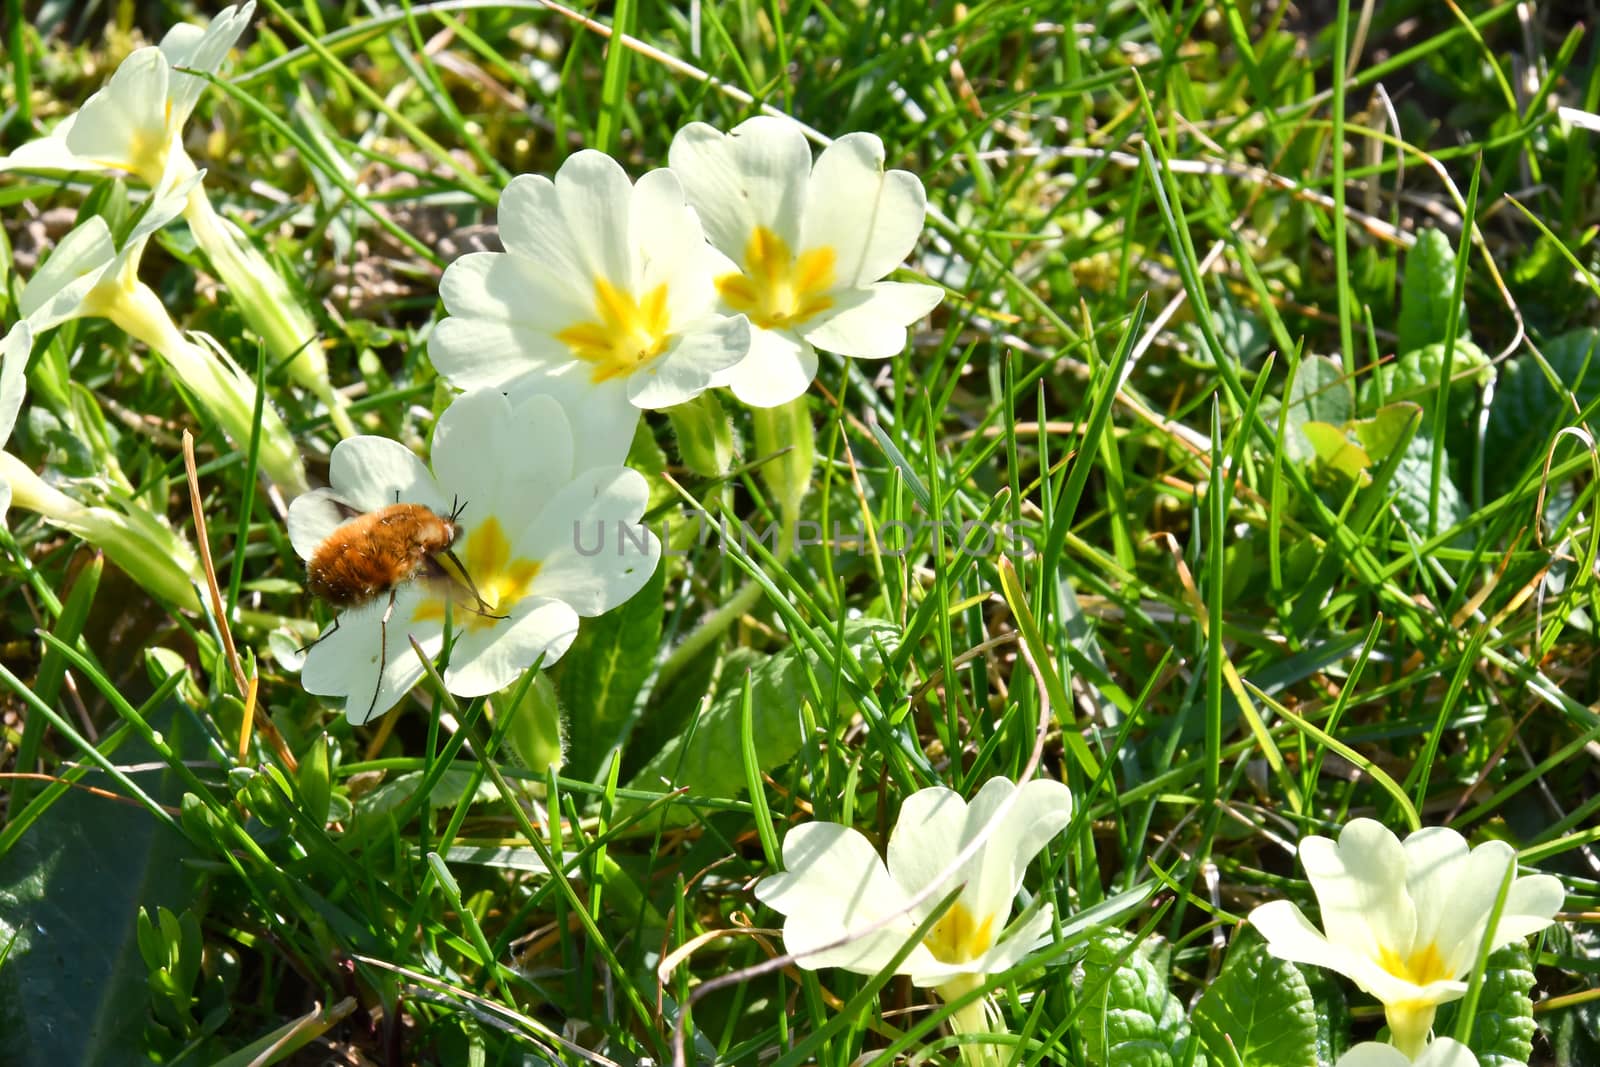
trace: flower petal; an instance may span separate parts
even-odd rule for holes
[[[1565,890],[1560,878],[1541,874],[1517,877],[1509,892],[1491,946],[1491,951],[1523,939],[1548,927],[1553,923],[1555,913],[1561,909],[1565,898]]]
[[[850,289],[882,278],[903,263],[923,230],[927,199],[920,179],[904,170],[884,171],[884,147],[878,136],[868,133],[850,133],[841,137],[823,151],[813,170],[808,190],[800,249],[831,247],[835,253],[837,285]]]
[[[1275,958],[1322,967],[1353,978],[1369,969],[1364,959],[1349,947],[1331,942],[1323,933],[1315,928],[1296,905],[1286,900],[1277,900],[1258,906],[1249,913],[1247,920],[1266,940],[1268,950]]]
[[[547,668],[558,660],[572,644],[579,631],[579,617],[562,601],[532,596],[519,601],[512,610],[510,618],[487,625],[462,625],[463,615],[456,614],[456,637],[444,678],[450,693],[469,698],[494,693],[512,684],[542,655],[542,667]]]
[[[1073,805],[1071,791],[1065,784],[1049,779],[1034,779],[1017,787],[1006,777],[993,777],[986,782],[968,808],[967,825],[962,838],[963,847],[988,828],[987,838],[970,870],[974,871],[962,898],[978,919],[993,917],[996,932],[1005,926],[1028,864],[1054,838],[1070,823]]]
[[[974,961],[976,974],[996,974],[1010,969],[1021,963],[1026,957],[1050,943],[1053,925],[1053,908],[1046,904],[1004,936],[978,960]]]
[[[783,842],[784,873],[765,878],[754,887],[756,898],[787,917],[783,933],[786,950],[801,957],[799,963],[807,969],[835,966],[867,975],[884,968],[916,929],[907,916],[889,922],[882,928],[830,949],[820,948],[902,910],[907,900],[866,838],[852,828],[828,822],[812,822],[791,829]],[[910,967],[935,963],[925,948],[919,944],[900,969],[907,974]]]
[[[390,710],[426,673],[409,642],[414,636],[426,655],[437,656],[444,636],[438,620],[417,620],[414,613],[424,597],[420,582],[396,588],[391,612],[389,597],[341,613],[337,621],[308,652],[302,670],[302,685],[313,694],[345,698],[345,715],[352,724],[360,725]],[[387,612],[390,618],[386,626],[381,623]]]
[[[300,558],[309,561],[321,544],[341,525],[351,517],[352,507],[330,488],[319,488],[297,496],[290,502],[287,518],[288,533],[293,547]]]
[[[667,312],[675,333],[682,323],[695,321],[711,311],[716,300],[715,276],[736,269],[726,258],[706,244],[703,228],[693,209],[688,204],[678,179],[670,170],[660,169],[643,174],[632,191],[630,232],[640,251],[639,291],[648,293],[661,285],[667,285]]]
[[[329,478],[333,492],[359,510],[365,512],[373,511],[401,502],[423,504],[444,515],[450,512],[449,501],[421,461],[405,446],[391,439],[369,435],[361,435],[340,441],[332,451]]]
[[[12,170],[41,171],[59,170],[64,171],[92,170],[99,169],[98,163],[75,156],[67,145],[66,137],[76,116],[72,115],[60,122],[49,135],[22,144],[0,159],[0,172]]]
[[[1345,825],[1337,841],[1311,835],[1300,842],[1299,855],[1316,894],[1327,939],[1369,960],[1376,960],[1384,947],[1403,957],[1410,952],[1417,924],[1416,913],[1407,891],[1405,851],[1399,839],[1383,825],[1371,819],[1356,819]]]
[[[447,267],[440,281],[440,295],[450,316],[511,324],[545,336],[538,351],[529,352],[526,358],[571,359],[570,349],[552,336],[575,320],[594,314],[589,290],[576,288],[572,278],[558,276],[545,263],[509,253],[475,252],[459,257]]]
[[[734,367],[749,354],[752,328],[744,316],[730,317],[715,316],[683,333],[667,351],[627,378],[629,399],[635,407],[643,409],[663,409],[691,400],[711,386],[718,373]]]
[[[1420,1057],[1413,1062],[1413,1067],[1479,1067],[1479,1060],[1468,1046],[1448,1037],[1440,1037],[1432,1041]]]
[[[33,329],[29,321],[24,319],[12,326],[0,343],[0,448],[6,444],[15,425],[26,390],[26,369],[32,353]]]
[[[215,74],[246,27],[254,10],[254,0],[225,8],[204,29],[190,24],[180,24],[169,30],[160,43],[160,49],[171,66],[189,68]],[[206,79],[174,70],[171,74],[171,128],[179,131],[191,114],[198,99],[208,84]]]
[[[437,420],[431,451],[431,465],[437,484],[452,496],[452,509],[463,507],[463,524],[467,526],[493,515],[507,532],[521,531],[536,517],[544,502],[572,479],[574,439],[562,407],[550,396],[531,396],[514,406],[506,395],[495,389],[482,389],[457,397]]]
[[[135,50],[119,65],[106,86],[92,95],[82,106],[66,138],[67,149],[76,156],[95,161],[100,166],[137,172],[148,165],[155,151],[165,156],[171,137],[168,131],[166,111],[170,71],[167,59],[157,47],[149,46]],[[147,181],[154,177],[140,173]]]
[[[632,290],[639,279],[636,246],[630,231],[632,186],[621,166],[608,154],[587,148],[573,154],[558,169],[555,180],[558,203],[574,249],[584,268],[580,281],[591,285],[595,279],[604,278],[621,288]]]
[[[1338,1059],[1336,1067],[1411,1067],[1411,1061],[1400,1050],[1389,1044],[1377,1042],[1364,1042],[1350,1048]]]
[[[503,191],[498,205],[497,222],[500,238],[508,253],[520,258],[543,265],[550,273],[574,287],[575,291],[582,291],[590,273],[568,227],[554,182],[541,175],[524,174],[513,178]]]
[[[753,230],[760,225],[778,235],[790,249],[798,249],[812,165],[810,147],[800,127],[790,119],[760,115],[743,122],[727,135],[704,123],[692,123],[675,134],[668,156],[670,170],[678,177],[712,244],[732,259],[742,263]]]
[[[18,299],[18,311],[32,323],[34,331],[38,333],[82,314],[82,304],[115,260],[116,252],[108,226],[102,217],[94,216],[71,231],[59,241],[50,256],[28,281]]]
[[[583,617],[594,617],[627,600],[646,584],[659,562],[661,547],[656,535],[640,523],[648,498],[648,484],[640,473],[626,468],[601,468],[583,472],[548,501],[534,523],[514,539],[516,557],[540,561],[541,568],[530,589],[530,595],[562,599]]]
[[[1469,971],[1475,962],[1488,919],[1508,868],[1515,865],[1515,852],[1506,842],[1489,841],[1468,852],[1467,840],[1449,828],[1433,827],[1414,832],[1405,841],[1409,892],[1416,909],[1417,927],[1412,949],[1419,952],[1431,943],[1453,979]]]
[[[629,400],[627,383],[621,379],[599,384],[591,383],[586,366],[575,362],[559,368],[535,367],[506,384],[511,401],[517,405],[533,395],[547,395],[556,401],[566,414],[575,442],[573,473],[604,467],[615,467],[625,464],[640,418],[640,411]]]
[[[807,342],[787,332],[761,329],[752,325],[750,333],[750,352],[742,361],[717,375],[713,384],[729,386],[739,401],[753,407],[768,408],[787,403],[804,393],[817,373],[818,359],[815,349]]]
[[[906,347],[907,327],[927,315],[943,298],[943,290],[937,287],[913,283],[878,282],[839,296],[831,313],[817,319],[817,325],[803,328],[805,339],[820,349],[857,358],[879,359],[898,355]]]
[[[919,923],[949,890],[966,875],[967,867],[951,871],[952,865],[961,848],[968,817],[967,803],[957,792],[938,786],[916,791],[903,802],[887,847],[888,872],[909,898],[916,896],[943,874],[945,888],[920,905],[912,918]]]

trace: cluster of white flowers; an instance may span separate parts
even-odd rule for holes
[[[660,563],[661,543],[641,526],[650,487],[626,462],[642,410],[671,409],[719,386],[753,408],[779,407],[803,395],[818,371],[818,350],[869,360],[895,356],[944,294],[934,285],[885,280],[910,255],[925,222],[925,191],[912,173],[885,169],[885,146],[871,133],[847,133],[814,157],[801,127],[781,117],[755,117],[725,133],[695,122],[673,137],[666,166],[633,181],[603,152],[577,151],[551,177],[520,175],[503,190],[497,222],[505,251],[467,254],[446,268],[439,289],[446,312],[427,345],[435,368],[458,391],[435,423],[428,465],[398,441],[355,433],[330,385],[310,320],[260,254],[211,208],[182,131],[210,75],[218,70],[254,12],[249,3],[228,8],[206,28],[178,26],[156,47],[136,50],[73,118],[0,160],[0,168],[115,171],[149,186],[144,212],[120,244],[98,216],[68,234],[20,293],[20,318],[0,340],[0,448],[6,444],[22,403],[27,363],[39,335],[72,318],[103,316],[149,347],[240,448],[259,431],[262,469],[287,495],[290,542],[341,611],[304,658],[301,680],[310,692],[342,700],[347,718],[360,724],[398,704],[438,658],[445,688],[465,698],[497,693],[567,652],[581,624],[636,595]],[[1055,914],[1040,900],[1011,920],[1028,865],[1072,820],[1073,796],[1059,781],[990,779],[969,802],[942,786],[906,798],[884,859],[855,828],[819,821],[794,828],[781,846],[785,871],[761,880],[754,896],[784,916],[783,939],[801,966],[877,974],[890,967],[957,1006],[951,1026],[968,1036],[1002,1033],[996,1003],[973,995],[993,975],[1026,966],[1050,940]],[[1457,832],[1435,827],[1401,840],[1373,820],[1355,819],[1334,840],[1307,836],[1298,848],[1322,913],[1320,931],[1288,900],[1261,905],[1248,918],[1278,958],[1337,970],[1384,1004],[1390,1040],[1353,1047],[1339,1067],[1474,1067],[1470,1049],[1431,1032],[1437,1007],[1467,993],[1466,979],[1484,953],[1544,930],[1564,901],[1559,879],[1516,875],[1516,854],[1499,841],[1470,848]],[[326,404],[344,439],[332,450],[328,487],[309,491],[297,446],[270,404],[258,404],[254,384],[212,341],[182,332],[137,272],[149,239],[181,214],[264,343]],[[164,526],[77,504],[0,451],[0,521],[13,500],[100,544],[136,573],[148,555],[151,590],[177,603],[190,600],[196,563]],[[969,1064],[1001,1063],[990,1041],[963,1044]],[[598,551],[580,546],[584,531],[602,531]],[[911,943],[950,894],[955,900]]]
[[[818,369],[817,348],[869,360],[901,353],[910,327],[942,299],[938,286],[882,280],[907,258],[922,230],[926,204],[921,182],[909,172],[886,169],[882,141],[866,132],[842,136],[815,159],[799,125],[774,116],[751,119],[725,134],[698,122],[677,133],[668,165],[633,182],[609,155],[580,150],[550,178],[522,174],[504,189],[497,218],[505,252],[468,254],[449,265],[440,283],[447,316],[428,341],[434,367],[461,394],[437,420],[430,472],[399,443],[354,433],[331,386],[312,326],[263,257],[213,210],[183,140],[184,124],[253,14],[253,2],[227,8],[206,27],[182,26],[125,59],[107,84],[49,134],[0,158],[0,169],[105,171],[133,178],[152,190],[143,217],[120,247],[97,216],[64,239],[23,292],[21,346],[70,317],[105,316],[159,355],[239,448],[251,439],[257,405],[254,385],[213,342],[184,335],[136,272],[149,238],[180,214],[268,348],[323,400],[345,437],[333,452],[329,488],[309,492],[299,451],[271,404],[261,405],[261,469],[289,497],[291,542],[309,563],[334,543],[367,578],[340,592],[340,614],[305,657],[302,680],[311,692],[342,698],[351,721],[362,722],[394,705],[426,673],[412,647],[431,657],[450,646],[444,682],[457,695],[474,696],[505,688],[530,664],[557,660],[576,635],[577,618],[606,612],[639,590],[655,568],[661,546],[645,531],[599,553],[575,551],[579,526],[611,532],[640,522],[647,493],[643,477],[623,466],[642,410],[672,408],[720,385],[754,408],[786,404],[803,394]],[[397,504],[426,507],[443,531],[383,560],[408,511],[370,518]]]

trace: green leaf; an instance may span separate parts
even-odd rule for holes
[[[1343,987],[1330,971],[1312,967],[1299,972],[1313,999],[1317,1029],[1315,1050],[1318,1067],[1334,1067],[1349,1046],[1350,1014]]]
[[[698,719],[666,743],[632,779],[630,788],[658,791],[666,780],[694,795],[730,798],[744,793],[745,771],[741,753],[741,710],[744,688],[741,684],[729,686]],[[834,673],[829,664],[810,652],[795,646],[765,658],[748,672],[753,714],[752,730],[759,771],[768,771],[788,761],[805,741],[799,723],[800,702],[812,700],[807,666],[824,695],[834,687]],[[844,645],[850,648],[870,673],[879,662],[873,639],[891,649],[899,633],[897,626],[882,620],[861,619],[848,622],[843,627]],[[849,701],[848,688],[841,688],[841,714]]]
[[[1168,989],[1164,967],[1157,967],[1149,941],[1133,946],[1133,938],[1119,930],[1103,929],[1092,936],[1085,959],[1074,971],[1072,982],[1081,995],[1090,998],[1086,1007],[1082,1031],[1087,1059],[1097,1067],[1203,1067],[1208,1062],[1189,1026],[1178,999]]]
[[[181,836],[157,824],[146,811],[71,789],[60,797],[0,861],[0,951],[7,951],[0,972],[0,1060],[17,1067],[141,1065],[150,1061],[140,1053],[150,1000],[145,950],[166,961],[179,952],[178,945],[167,945],[158,921],[140,935],[139,908],[180,907],[190,893],[184,882],[192,849]],[[131,743],[119,757],[136,761],[141,755]],[[104,787],[107,780],[97,775],[92,784]]]
[[[1350,379],[1336,360],[1323,356],[1310,356],[1300,363],[1289,391],[1284,448],[1289,458],[1298,462],[1309,462],[1315,454],[1299,432],[1307,422],[1321,422],[1336,426],[1344,424],[1355,415],[1355,394]],[[1270,402],[1263,402],[1263,415],[1271,422],[1275,422],[1277,415]]]
[[[1535,1026],[1530,995],[1535,982],[1530,955],[1524,942],[1515,942],[1496,951],[1488,959],[1477,1011],[1473,1019],[1470,1046],[1477,1056],[1481,1067],[1520,1067],[1527,1064],[1532,1054],[1532,1042]],[[1459,1005],[1453,1003],[1442,1009],[1434,1027],[1437,1034],[1453,1034]]]
[[[1313,450],[1315,467],[1321,471],[1359,480],[1363,486],[1370,484],[1370,476],[1367,472],[1373,461],[1372,457],[1350,437],[1345,428],[1318,421],[1308,421],[1299,428]]]
[[[1451,301],[1454,292],[1455,250],[1449,238],[1440,230],[1430,227],[1421,231],[1415,244],[1406,256],[1398,327],[1399,341],[1397,350],[1402,356],[1432,343],[1445,341]],[[1458,336],[1466,333],[1466,313],[1463,305],[1458,322]]]
[[[1505,363],[1489,413],[1484,442],[1485,453],[1497,461],[1487,470],[1495,485],[1505,488],[1522,475],[1531,463],[1542,459],[1542,453],[1557,428],[1578,423],[1578,411],[1600,398],[1600,330],[1585,328],[1564,334],[1544,344],[1541,351],[1563,388],[1560,394],[1551,385],[1540,366],[1529,356]],[[1600,419],[1589,422],[1590,431],[1600,436]],[[1576,407],[1562,395],[1570,391]]]
[[[1364,383],[1361,392],[1361,408],[1369,411],[1377,406],[1380,396],[1385,404],[1397,401],[1411,401],[1421,406],[1425,413],[1431,410],[1444,369],[1445,345],[1435,342],[1407,352],[1394,361],[1384,365]],[[1450,414],[1453,422],[1463,424],[1468,422],[1477,394],[1496,374],[1487,355],[1472,341],[1462,338],[1457,341],[1451,360]],[[1421,433],[1430,432],[1431,424],[1425,419]]]
[[[660,565],[645,586],[628,601],[598,618],[586,620],[575,643],[563,658],[556,680],[559,697],[571,720],[565,771],[574,778],[591,779],[602,769],[610,753],[624,741],[635,720],[635,701],[653,666],[653,654],[660,642],[666,567]]]
[[[1372,418],[1350,420],[1340,425],[1308,420],[1299,429],[1314,450],[1314,467],[1324,472],[1332,472],[1348,479],[1358,479],[1362,487],[1371,484],[1370,468],[1386,460],[1403,438],[1419,409],[1418,404],[1402,402],[1384,405]]]
[[[1429,528],[1429,500],[1432,449],[1443,445],[1435,445],[1420,429],[1411,439],[1396,469],[1391,486],[1396,495],[1395,506],[1401,517],[1420,536]],[[1460,522],[1467,511],[1459,490],[1449,474],[1449,461],[1447,456],[1440,486],[1437,530],[1446,530]]]
[[[1229,1062],[1232,1049],[1242,1067],[1317,1067],[1317,1007],[1305,978],[1293,964],[1270,956],[1261,938],[1247,935],[1236,939],[1221,973],[1195,1005],[1191,1016],[1194,1028],[1212,1057],[1221,1062]]]

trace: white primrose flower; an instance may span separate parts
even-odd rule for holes
[[[1479,1067],[1479,1061],[1469,1047],[1449,1038],[1439,1038],[1427,1045],[1425,1050],[1415,1059],[1408,1058],[1403,1052],[1391,1045],[1378,1042],[1365,1042],[1351,1047],[1337,1062],[1336,1067]]]
[[[568,158],[552,180],[536,175],[519,175],[506,187],[499,204],[498,225],[505,253],[468,253],[445,270],[439,290],[449,316],[434,329],[428,348],[436,369],[457,388],[539,388],[552,379],[587,390],[593,420],[616,422],[618,435],[631,438],[638,410],[666,408],[687,401],[709,387],[715,374],[741,361],[749,350],[749,326],[743,316],[718,314],[713,277],[730,265],[705,242],[701,226],[674,176],[666,170],[651,171],[631,185],[621,166],[603,153],[585,149]]]
[[[204,28],[186,23],[172,27],[158,46],[140,47],[123,60],[107,84],[85,101],[76,114],[62,121],[47,137],[22,145],[0,161],[0,169],[109,170],[131,174],[154,188],[171,169],[182,176],[195,171],[183,145],[183,129],[207,83],[205,78],[174,69],[180,67],[215,74],[248,23],[255,7],[253,1],[226,8]]]
[[[1040,778],[1018,786],[1004,776],[987,780],[970,805],[958,794],[941,786],[920,790],[906,799],[889,840],[886,865],[866,837],[849,826],[826,822],[805,823],[788,832],[782,847],[785,872],[765,878],[755,888],[756,898],[784,915],[783,942],[805,970],[836,966],[863,975],[883,970],[947,893],[961,885],[961,894],[896,970],[950,1001],[982,985],[986,975],[1010,969],[1050,941],[1053,909],[1045,903],[1009,930],[1012,905],[1029,862],[1071,821],[1072,797],[1067,785]],[[952,1027],[962,1033],[998,1032],[998,1014],[982,999],[953,1015]],[[963,1049],[969,1063],[989,1063],[995,1046],[975,1043]],[[949,874],[956,859],[981,834],[986,836],[976,851]],[[915,906],[910,903],[935,883],[937,887]]]
[[[512,398],[488,388],[459,396],[439,418],[432,443],[432,472],[407,447],[386,438],[359,435],[340,442],[331,454],[330,485],[293,501],[287,522],[298,555],[310,561],[352,517],[401,503],[422,505],[453,522],[452,560],[439,554],[431,568],[343,612],[308,652],[302,671],[302,683],[312,693],[344,699],[346,718],[358,725],[394,706],[426,673],[410,645],[413,638],[430,659],[444,647],[447,614],[454,640],[442,679],[451,692],[464,698],[489,694],[507,687],[541,656],[546,667],[559,658],[576,638],[580,617],[594,617],[626,601],[644,585],[659,561],[660,543],[640,525],[649,492],[644,476],[615,462],[596,467],[585,454],[587,412],[568,413],[548,394]]]
[[[1347,823],[1336,840],[1312,835],[1300,841],[1299,854],[1318,901],[1324,930],[1318,931],[1292,901],[1274,901],[1255,908],[1247,919],[1266,939],[1268,950],[1278,958],[1340,972],[1383,1003],[1394,1045],[1409,1058],[1422,1054],[1438,1005],[1463,997],[1468,987],[1463,978],[1470,973],[1486,938],[1491,951],[1549,927],[1565,896],[1560,880],[1550,875],[1517,876],[1511,884],[1496,928],[1487,927],[1505,875],[1517,865],[1514,849],[1502,841],[1490,841],[1470,850],[1461,834],[1444,827],[1425,828],[1409,835],[1403,843],[1383,825],[1368,818]]]
[[[45,137],[23,145],[0,159],[0,170],[99,170],[131,175],[154,189],[193,176],[197,170],[183,143],[184,128],[208,82],[188,69],[215,75],[247,26],[255,7],[254,0],[225,8],[205,27],[184,23],[172,27],[159,44],[134,50],[117,68],[109,82]],[[201,185],[194,183],[182,208],[195,240],[235,298],[249,325],[263,338],[275,362],[287,360],[292,377],[323,400],[342,435],[355,432],[328,380],[326,363],[310,314],[261,252],[215,210]]]
[[[18,305],[36,335],[73,318],[104,317],[151,349],[240,449],[248,445],[254,422],[256,384],[217,349],[187,338],[174,322],[158,295],[138,278],[138,265],[150,238],[182,211],[187,198],[202,176],[195,174],[180,180],[169,179],[154,188],[145,211],[119,249],[103,217],[93,216],[65,236],[24,287]],[[263,408],[260,459],[262,470],[288,494],[297,494],[308,488],[299,449],[271,404]]]
[[[927,315],[942,299],[943,290],[931,285],[881,281],[907,258],[921,232],[926,212],[926,195],[917,176],[902,170],[884,170],[885,152],[881,139],[870,133],[847,133],[824,150],[813,165],[809,144],[795,122],[766,115],[746,120],[727,135],[704,123],[691,123],[676,134],[669,150],[669,169],[677,175],[712,244],[738,265],[715,280],[725,312],[744,312],[753,326],[750,356],[716,380],[752,407],[774,407],[800,396],[816,375],[819,349],[857,358],[880,359],[898,355],[906,346],[908,326]]]
[[[199,561],[182,536],[160,519],[134,506],[119,510],[82,504],[46,483],[30,467],[4,449],[15,426],[25,394],[26,372],[34,335],[33,325],[25,318],[13,326],[0,342],[0,527],[5,525],[12,502],[103,550],[109,559],[154,595],[174,605],[194,609],[199,606],[195,583],[204,581]]]
[[[33,333],[31,325],[26,319],[13,326],[0,342],[0,449],[4,449],[14,428],[26,390],[26,368],[32,353]],[[4,525],[12,497],[11,481],[0,472],[0,526]]]

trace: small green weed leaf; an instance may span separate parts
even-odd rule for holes
[[[745,773],[741,756],[741,715],[743,684],[729,686],[689,728],[667,742],[632,779],[631,788],[658,791],[666,781],[700,796],[733,797],[744,793]],[[806,662],[824,694],[831,690],[835,675],[827,662],[796,646],[763,659],[750,673],[754,749],[762,772],[787,762],[805,741],[799,726],[800,702],[811,699]],[[878,662],[873,639],[890,648],[897,642],[898,628],[884,620],[862,619],[844,624],[844,642],[870,672]],[[848,702],[848,691],[841,692],[841,705]]]
[[[1291,459],[1302,462],[1313,459],[1313,453],[1297,431],[1308,422],[1315,421],[1339,426],[1355,416],[1355,394],[1351,381],[1337,361],[1325,356],[1310,356],[1300,363],[1290,388],[1285,437],[1285,451]],[[1275,420],[1270,403],[1263,403],[1264,414]]]
[[[1398,328],[1399,337],[1398,352],[1403,355],[1445,339],[1455,279],[1455,250],[1449,238],[1440,230],[1429,226],[1419,233],[1416,243],[1406,256]],[[1458,322],[1458,335],[1466,333],[1466,313],[1463,305]]]
[[[1242,1067],[1317,1067],[1317,1005],[1303,976],[1293,964],[1270,956],[1263,941],[1251,935],[1236,939],[1221,973],[1196,1003],[1192,1013],[1193,1027],[1214,1060],[1226,1064],[1236,1053]]]
[[[1530,995],[1535,982],[1530,955],[1525,944],[1518,942],[1500,948],[1489,957],[1469,1045],[1476,1054],[1481,1067],[1521,1067],[1530,1061],[1535,1024]],[[1434,1032],[1448,1035],[1456,1031],[1457,1003],[1442,1008]]]
[[[1361,408],[1369,412],[1378,405],[1380,396],[1385,404],[1401,401],[1413,401],[1429,412],[1444,371],[1445,347],[1441,342],[1405,352],[1397,359],[1384,365],[1364,383],[1361,392]],[[1494,378],[1495,372],[1488,356],[1475,344],[1462,337],[1457,343],[1451,358],[1450,416],[1453,426],[1468,423],[1478,390]],[[1430,425],[1426,418],[1420,433],[1429,432]]]
[[[1319,968],[1311,967],[1300,971],[1301,979],[1305,982],[1314,1002],[1316,1027],[1315,1052],[1318,1067],[1334,1067],[1347,1048],[1350,1029],[1350,1014],[1344,991],[1339,982],[1330,972]]]
[[[1535,360],[1525,357],[1506,363],[1489,412],[1484,444],[1485,453],[1497,459],[1488,473],[1499,476],[1496,484],[1502,487],[1522,475],[1547,444],[1557,428],[1578,423],[1578,411],[1600,398],[1600,330],[1585,328],[1562,335],[1544,344],[1541,350],[1552,371],[1576,403],[1576,407],[1554,389]],[[1600,419],[1589,422],[1591,432],[1600,431]]]
[[[1373,460],[1369,453],[1354,441],[1344,427],[1318,421],[1308,421],[1300,427],[1301,432],[1313,448],[1315,468],[1323,472],[1357,480],[1364,486],[1371,482],[1368,472]]]
[[[659,647],[663,616],[663,596],[666,568],[660,565],[643,589],[623,604],[597,618],[585,621],[578,638],[562,660],[557,677],[557,692],[574,728],[569,731],[565,771],[574,778],[592,779],[603,766],[610,752],[622,743],[633,723],[635,699],[652,669],[654,651]]]
[[[1424,534],[1429,525],[1429,500],[1432,450],[1443,445],[1435,445],[1420,429],[1411,439],[1395,471],[1390,489],[1396,494],[1395,506],[1402,519],[1419,535]],[[1465,513],[1466,506],[1456,485],[1449,474],[1450,466],[1448,456],[1444,464],[1440,486],[1437,523],[1437,530],[1446,530],[1460,522]]]
[[[1073,972],[1073,983],[1082,995],[1090,998],[1082,1020],[1085,1055],[1097,1067],[1204,1067],[1208,1062],[1184,1015],[1181,1003],[1168,989],[1164,968],[1158,967],[1148,942],[1134,946],[1132,938],[1120,930],[1102,929],[1091,938],[1086,957]]]

